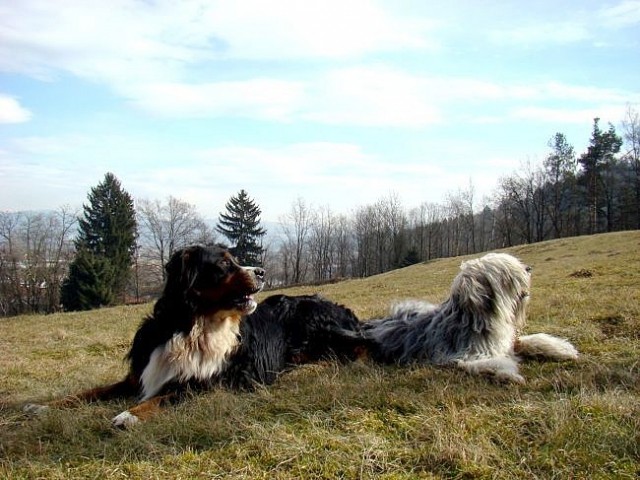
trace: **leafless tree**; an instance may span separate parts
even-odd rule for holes
[[[54,212],[0,212],[0,314],[5,315],[13,315],[23,313],[49,313],[57,311],[60,305],[60,287],[74,250],[71,239],[73,227],[77,224],[77,213],[68,207],[63,207]]]
[[[331,279],[333,274],[334,264],[334,238],[335,220],[329,208],[330,207],[320,207],[313,216],[310,228],[309,251],[314,281],[322,281]]]
[[[310,206],[307,205],[303,199],[299,197],[292,205],[290,212],[286,215],[280,218],[281,229],[284,236],[284,241],[281,249],[281,253],[285,270],[285,283],[292,283],[296,284],[305,281],[309,265],[307,261],[308,240],[314,213]]]
[[[630,164],[634,175],[632,181],[634,193],[636,223],[635,228],[640,229],[640,113],[629,105],[626,111],[625,117],[622,123],[624,141],[625,139],[626,149],[625,157]]]
[[[139,259],[141,263],[140,268],[147,270],[151,281],[157,283],[163,282],[165,273],[163,267],[173,252],[190,244],[205,244],[215,242],[216,234],[198,213],[195,206],[179,199],[169,196],[164,203],[158,200],[139,200],[136,209],[138,220],[140,239],[140,252]]]
[[[353,275],[353,267],[355,260],[355,248],[352,231],[351,223],[345,215],[339,215],[334,219],[333,238],[333,246],[335,250],[335,255],[334,255],[336,267],[335,273],[337,277],[342,278],[348,277]]]

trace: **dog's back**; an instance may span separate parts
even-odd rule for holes
[[[257,384],[267,385],[273,383],[281,373],[297,364],[307,363],[328,358],[335,358],[346,361],[355,359],[357,355],[354,342],[346,339],[337,332],[352,332],[358,330],[360,323],[352,311],[345,307],[315,295],[292,296],[282,295],[273,295],[260,303],[254,313],[246,317],[241,325],[239,349],[230,357],[228,366],[222,374],[220,380],[225,385],[233,388],[250,389]]]

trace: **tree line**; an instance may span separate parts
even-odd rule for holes
[[[426,203],[406,211],[395,193],[380,199],[373,204],[360,207],[350,215],[335,214],[325,207],[314,209],[301,199],[294,202],[289,213],[280,220],[284,235],[282,241],[270,248],[266,260],[272,281],[281,284],[330,281],[337,278],[369,276],[430,259],[470,254],[522,244],[567,237],[640,228],[640,116],[630,107],[622,124],[624,132],[620,136],[612,125],[602,130],[599,118],[594,119],[591,137],[586,151],[578,155],[563,133],[555,133],[548,142],[549,152],[538,167],[527,161],[517,172],[500,178],[491,198],[477,199],[474,184],[447,195],[442,203]]]
[[[204,220],[193,205],[173,197],[162,200],[139,200],[136,204],[112,173],[106,174],[103,182],[91,189],[81,214],[66,207],[49,213],[0,212],[0,315],[82,309],[152,299],[164,282],[163,266],[174,251],[188,244],[226,243],[244,264],[265,266],[271,286],[333,281],[337,279],[368,276],[431,259],[469,254],[556,238],[640,228],[640,121],[637,110],[628,108],[620,136],[611,124],[605,130],[595,118],[587,150],[578,155],[563,133],[555,133],[548,142],[549,152],[538,167],[529,162],[513,173],[500,179],[491,198],[476,199],[474,184],[449,194],[441,203],[424,203],[407,211],[395,193],[347,214],[334,213],[327,207],[314,207],[298,197],[268,237],[260,221],[261,210],[244,189],[230,199],[214,227]]]

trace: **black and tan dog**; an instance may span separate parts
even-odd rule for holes
[[[27,412],[38,413],[52,406],[67,406],[83,402],[137,396],[138,403],[113,418],[113,426],[128,427],[158,412],[162,405],[177,400],[186,389],[202,390],[221,385],[238,389],[250,389],[256,384],[269,384],[274,382],[279,374],[296,364],[309,362],[329,357],[352,359],[356,356],[352,345],[331,333],[337,330],[357,330],[359,321],[350,310],[316,296],[293,297],[281,295],[269,297],[258,306],[253,296],[263,288],[265,271],[260,268],[241,266],[225,248],[193,246],[177,251],[166,265],[166,282],[163,293],[154,306],[153,313],[142,322],[135,335],[127,357],[130,369],[124,379],[114,384],[98,387],[42,405],[29,404],[24,407]]]

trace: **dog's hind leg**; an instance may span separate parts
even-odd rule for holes
[[[539,333],[535,334],[522,336],[517,339],[514,345],[515,353],[519,356],[526,357],[541,358],[560,361],[576,360],[579,355],[577,350],[569,341],[544,333]]]
[[[510,357],[494,357],[472,360],[458,360],[454,365],[470,373],[480,375],[486,375],[490,376],[496,380],[524,384],[525,380],[519,373],[517,361]]]

